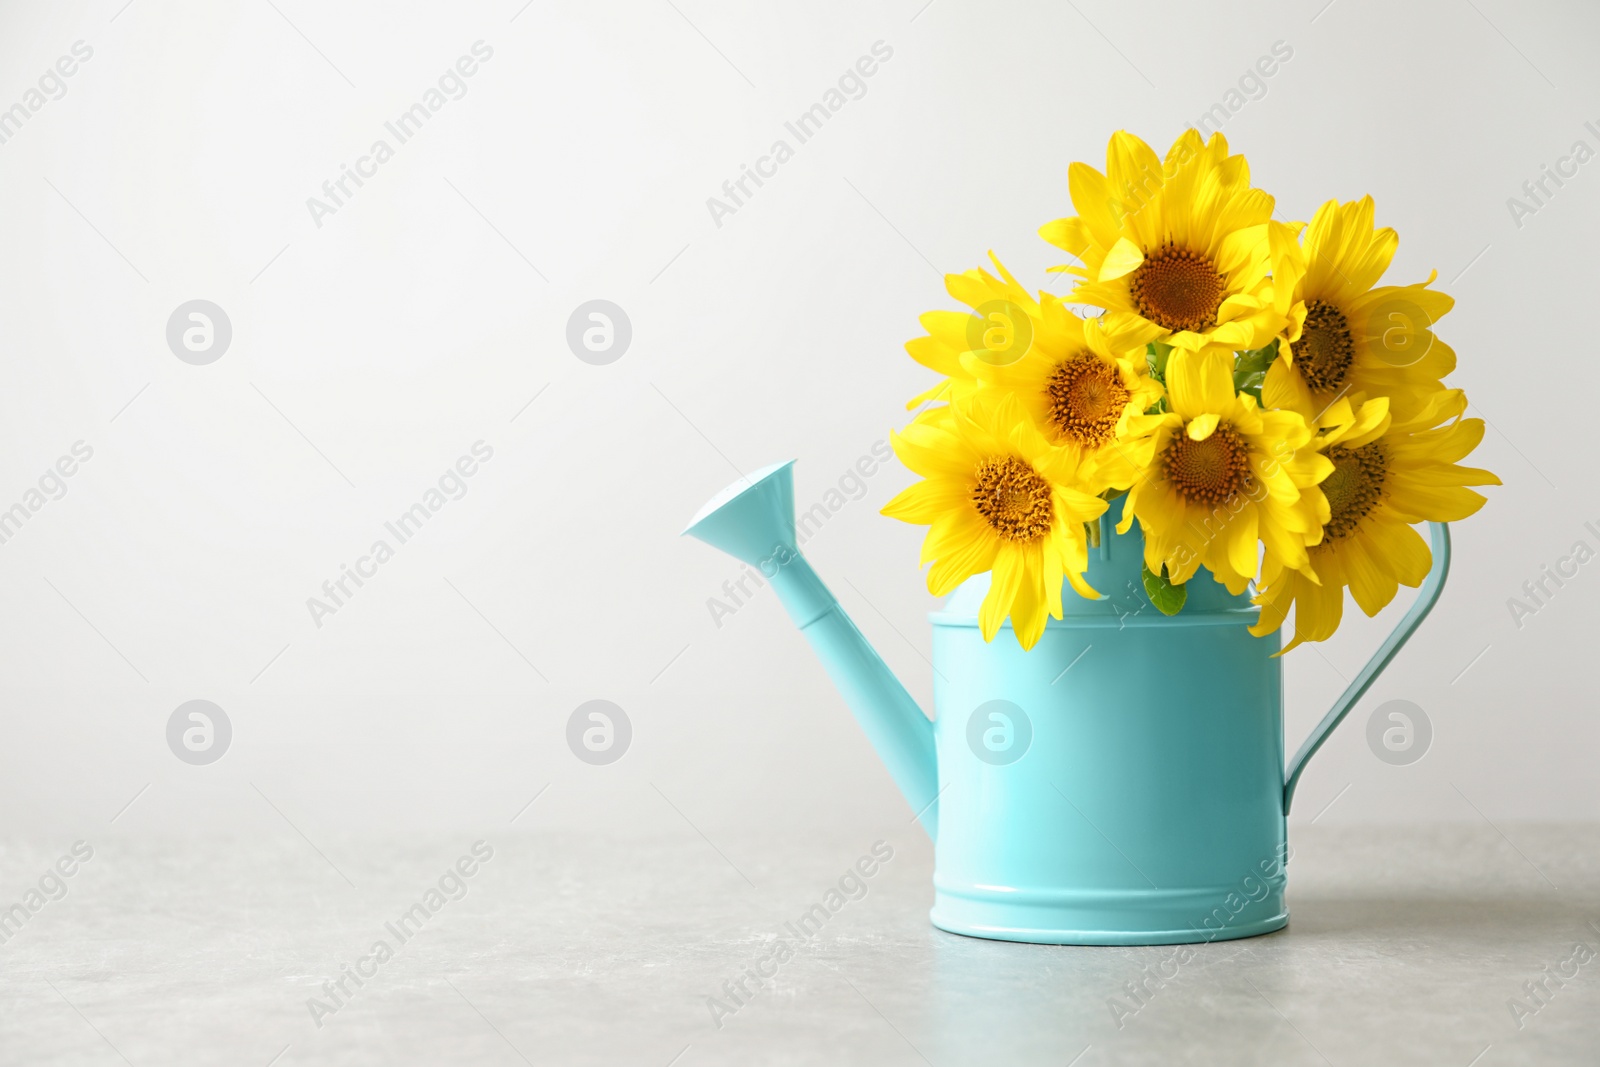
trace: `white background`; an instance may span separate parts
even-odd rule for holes
[[[1456,563],[1441,606],[1308,771],[1295,818],[1327,821],[1589,819],[1600,815],[1593,663],[1600,564],[1590,564],[1519,630],[1506,602],[1600,520],[1585,426],[1599,382],[1592,353],[1600,162],[1592,162],[1519,228],[1505,202],[1600,121],[1593,61],[1600,11],[1573,4],[1311,2],[1153,6],[900,0],[779,5],[650,0],[618,4],[104,1],[0,8],[0,107],[10,106],[80,39],[94,54],[0,151],[0,504],[10,507],[79,439],[95,455],[0,551],[0,806],[10,832],[80,835],[119,813],[118,834],[287,833],[286,816],[308,836],[501,825],[543,787],[539,818],[586,832],[678,822],[665,797],[706,833],[883,824],[904,804],[768,590],[717,628],[706,605],[738,566],[677,532],[701,503],[742,471],[795,456],[798,499],[810,504],[905,417],[901,404],[931,381],[901,350],[922,311],[949,306],[940,275],[977,266],[991,247],[1030,285],[1059,288],[1038,225],[1068,213],[1068,163],[1096,163],[1117,127],[1164,147],[1280,40],[1294,53],[1223,129],[1287,219],[1369,192],[1402,239],[1389,281],[1421,281],[1432,268],[1459,304],[1441,326],[1488,436],[1473,460],[1504,477],[1480,515],[1456,528]],[[891,464],[811,540],[807,554],[913,692],[928,698],[928,597],[915,562],[921,531],[876,514],[909,477]],[[306,603],[479,439],[495,458],[338,613],[315,626]],[[343,208],[316,226],[305,204],[480,39],[494,56]],[[894,57],[745,206],[716,226],[706,204],[879,41]],[[1291,750],[1381,639],[1360,617],[1325,648],[1293,652],[1287,670]],[[633,719],[633,749],[609,768],[580,764],[563,740],[571,709],[595,697],[617,701]],[[1362,737],[1369,712],[1390,698],[1416,701],[1434,723],[1432,751],[1409,768],[1383,765]],[[232,750],[209,768],[181,764],[165,745],[168,715],[193,698],[215,700],[233,720]],[[216,301],[232,319],[232,347],[208,367],[179,362],[164,340],[171,311],[195,298]],[[591,367],[566,348],[567,316],[595,297],[625,308],[634,340],[618,363]]]

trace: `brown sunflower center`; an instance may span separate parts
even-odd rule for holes
[[[1199,330],[1216,324],[1215,316],[1223,297],[1224,282],[1210,259],[1203,254],[1178,247],[1169,243],[1149,254],[1134,272],[1130,284],[1131,297],[1137,310],[1142,317],[1172,331]]]
[[[1380,443],[1374,442],[1358,448],[1329,447],[1325,454],[1334,465],[1334,471],[1319,485],[1329,502],[1331,518],[1324,528],[1325,538],[1331,541],[1340,540],[1352,534],[1381,501],[1387,473],[1387,458]]]
[[[1098,449],[1112,440],[1122,413],[1131,396],[1115,367],[1091,355],[1083,354],[1057,364],[1045,384],[1048,422],[1060,437],[1070,439],[1086,450]]]
[[[982,460],[977,469],[971,499],[976,510],[1001,537],[1017,542],[1028,543],[1043,537],[1051,528],[1053,511],[1049,483],[1027,463],[1012,455]]]
[[[1231,426],[1222,423],[1204,441],[1195,441],[1182,431],[1175,433],[1160,456],[1162,470],[1169,484],[1190,504],[1218,505],[1232,499],[1236,494],[1248,491],[1252,485],[1248,446],[1243,437]]]
[[[1308,305],[1301,338],[1295,353],[1295,361],[1308,386],[1315,391],[1329,391],[1337,389],[1343,384],[1353,360],[1354,346],[1347,318],[1338,308],[1322,300],[1313,300]]]

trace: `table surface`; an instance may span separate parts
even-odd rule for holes
[[[1428,827],[1309,826],[1292,832],[1289,929],[1265,937],[1197,946],[1181,959],[1174,948],[1043,947],[968,939],[929,926],[931,848],[906,826],[787,836],[683,833],[636,841],[539,831],[445,835],[419,840],[122,840],[103,843],[65,879],[46,877],[73,842],[11,841],[0,847],[0,910],[45,883],[25,921],[0,944],[0,1063],[9,1064],[607,1064],[935,1064],[1447,1064],[1600,1064],[1600,851],[1600,825],[1447,825]],[[880,839],[895,851],[870,879],[830,902],[827,892]],[[787,927],[817,902],[839,907],[812,937],[798,937]],[[481,835],[491,858],[458,864]]]

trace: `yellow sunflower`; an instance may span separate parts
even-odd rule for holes
[[[996,362],[981,351],[962,354],[961,371],[981,386],[1014,396],[1020,409],[1051,444],[1070,450],[1086,482],[1094,484],[1094,491],[1130,486],[1148,459],[1148,453],[1122,440],[1128,417],[1140,415],[1163,396],[1162,384],[1150,376],[1143,346],[1130,349],[1107,338],[1097,321],[1080,319],[1056,297],[1042,292],[1032,324],[1032,345],[1013,362]]]
[[[1310,574],[1289,570],[1270,560],[1263,566],[1260,621],[1251,631],[1259,637],[1279,629],[1293,605],[1296,634],[1284,652],[1305,641],[1325,641],[1341,622],[1345,586],[1366,615],[1373,616],[1393,599],[1399,585],[1418,587],[1432,566],[1431,550],[1411,524],[1426,521],[1459,521],[1478,511],[1486,499],[1466,486],[1500,485],[1493,473],[1457,464],[1482,441],[1483,420],[1461,418],[1468,402],[1459,389],[1438,389],[1421,401],[1416,412],[1402,421],[1391,416],[1387,398],[1377,397],[1356,405],[1344,399],[1329,410],[1335,424],[1317,443],[1333,469],[1319,487],[1330,506],[1320,543],[1309,549]]]
[[[1187,350],[1214,344],[1249,350],[1265,346],[1282,327],[1281,308],[1274,307],[1267,230],[1275,205],[1272,196],[1252,187],[1246,158],[1231,154],[1220,132],[1203,144],[1197,131],[1189,128],[1176,140],[1163,163],[1145,142],[1122,130],[1113,135],[1108,148],[1105,175],[1079,162],[1069,167],[1069,189],[1077,215],[1047,224],[1039,231],[1046,240],[1080,258],[1082,265],[1057,268],[1080,277],[1072,297],[1105,310],[1106,331],[1138,345],[1157,340]]]
[[[1202,564],[1235,595],[1243,592],[1258,570],[1262,546],[1275,567],[1306,568],[1306,545],[1317,538],[1328,517],[1326,501],[1310,489],[1333,469],[1331,462],[1312,448],[1312,431],[1294,411],[1262,410],[1251,395],[1234,390],[1232,352],[1210,349],[1198,352],[1174,351],[1168,363],[1166,381],[1170,411],[1129,419],[1129,433],[1149,435],[1153,459],[1129,492],[1118,532],[1126,532],[1136,516],[1144,538],[1146,567],[1159,576],[1163,564],[1172,583],[1186,582]]]
[[[1392,228],[1374,229],[1374,205],[1370,196],[1344,204],[1331,200],[1320,207],[1297,244],[1283,224],[1275,224],[1270,239],[1275,284],[1289,295],[1289,321],[1282,336],[1279,358],[1269,370],[1262,396],[1270,406],[1291,407],[1313,422],[1337,398],[1348,393],[1390,397],[1392,414],[1406,418],[1416,413],[1456,364],[1455,352],[1434,334],[1432,326],[1454,306],[1451,296],[1429,289],[1437,271],[1423,284],[1376,286],[1395,254],[1399,238]]]
[[[1051,446],[1020,412],[1014,397],[969,397],[919,416],[903,431],[892,435],[892,447],[905,465],[924,479],[901,492],[882,509],[884,515],[931,527],[922,546],[921,563],[934,562],[926,577],[930,592],[941,597],[975,574],[993,570],[992,584],[978,613],[984,640],[992,640],[1008,615],[1022,649],[1031,648],[1044,631],[1047,613],[1061,619],[1063,579],[1085,598],[1099,596],[1082,578],[1088,563],[1084,524],[1105,512],[1107,502],[1081,489],[1072,452]]]
[[[972,311],[930,311],[918,319],[928,335],[906,342],[906,351],[919,363],[945,376],[945,380],[906,403],[909,410],[931,399],[950,399],[970,393],[977,383],[972,374],[963,368],[963,357],[986,365],[1001,366],[1022,358],[1032,346],[1041,311],[1038,301],[1023,288],[991,251],[990,256],[999,277],[981,268],[944,276],[950,296],[967,305]]]

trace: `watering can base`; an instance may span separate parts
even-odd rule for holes
[[[1142,900],[1108,900],[1101,906],[1087,906],[1082,902],[1063,907],[954,897],[940,892],[930,913],[932,925],[948,932],[976,938],[1048,945],[1133,946],[1189,944],[1254,937],[1284,929],[1290,919],[1280,893],[1275,893],[1214,925],[1195,925],[1195,912],[1186,908],[1152,908],[1147,895]]]

